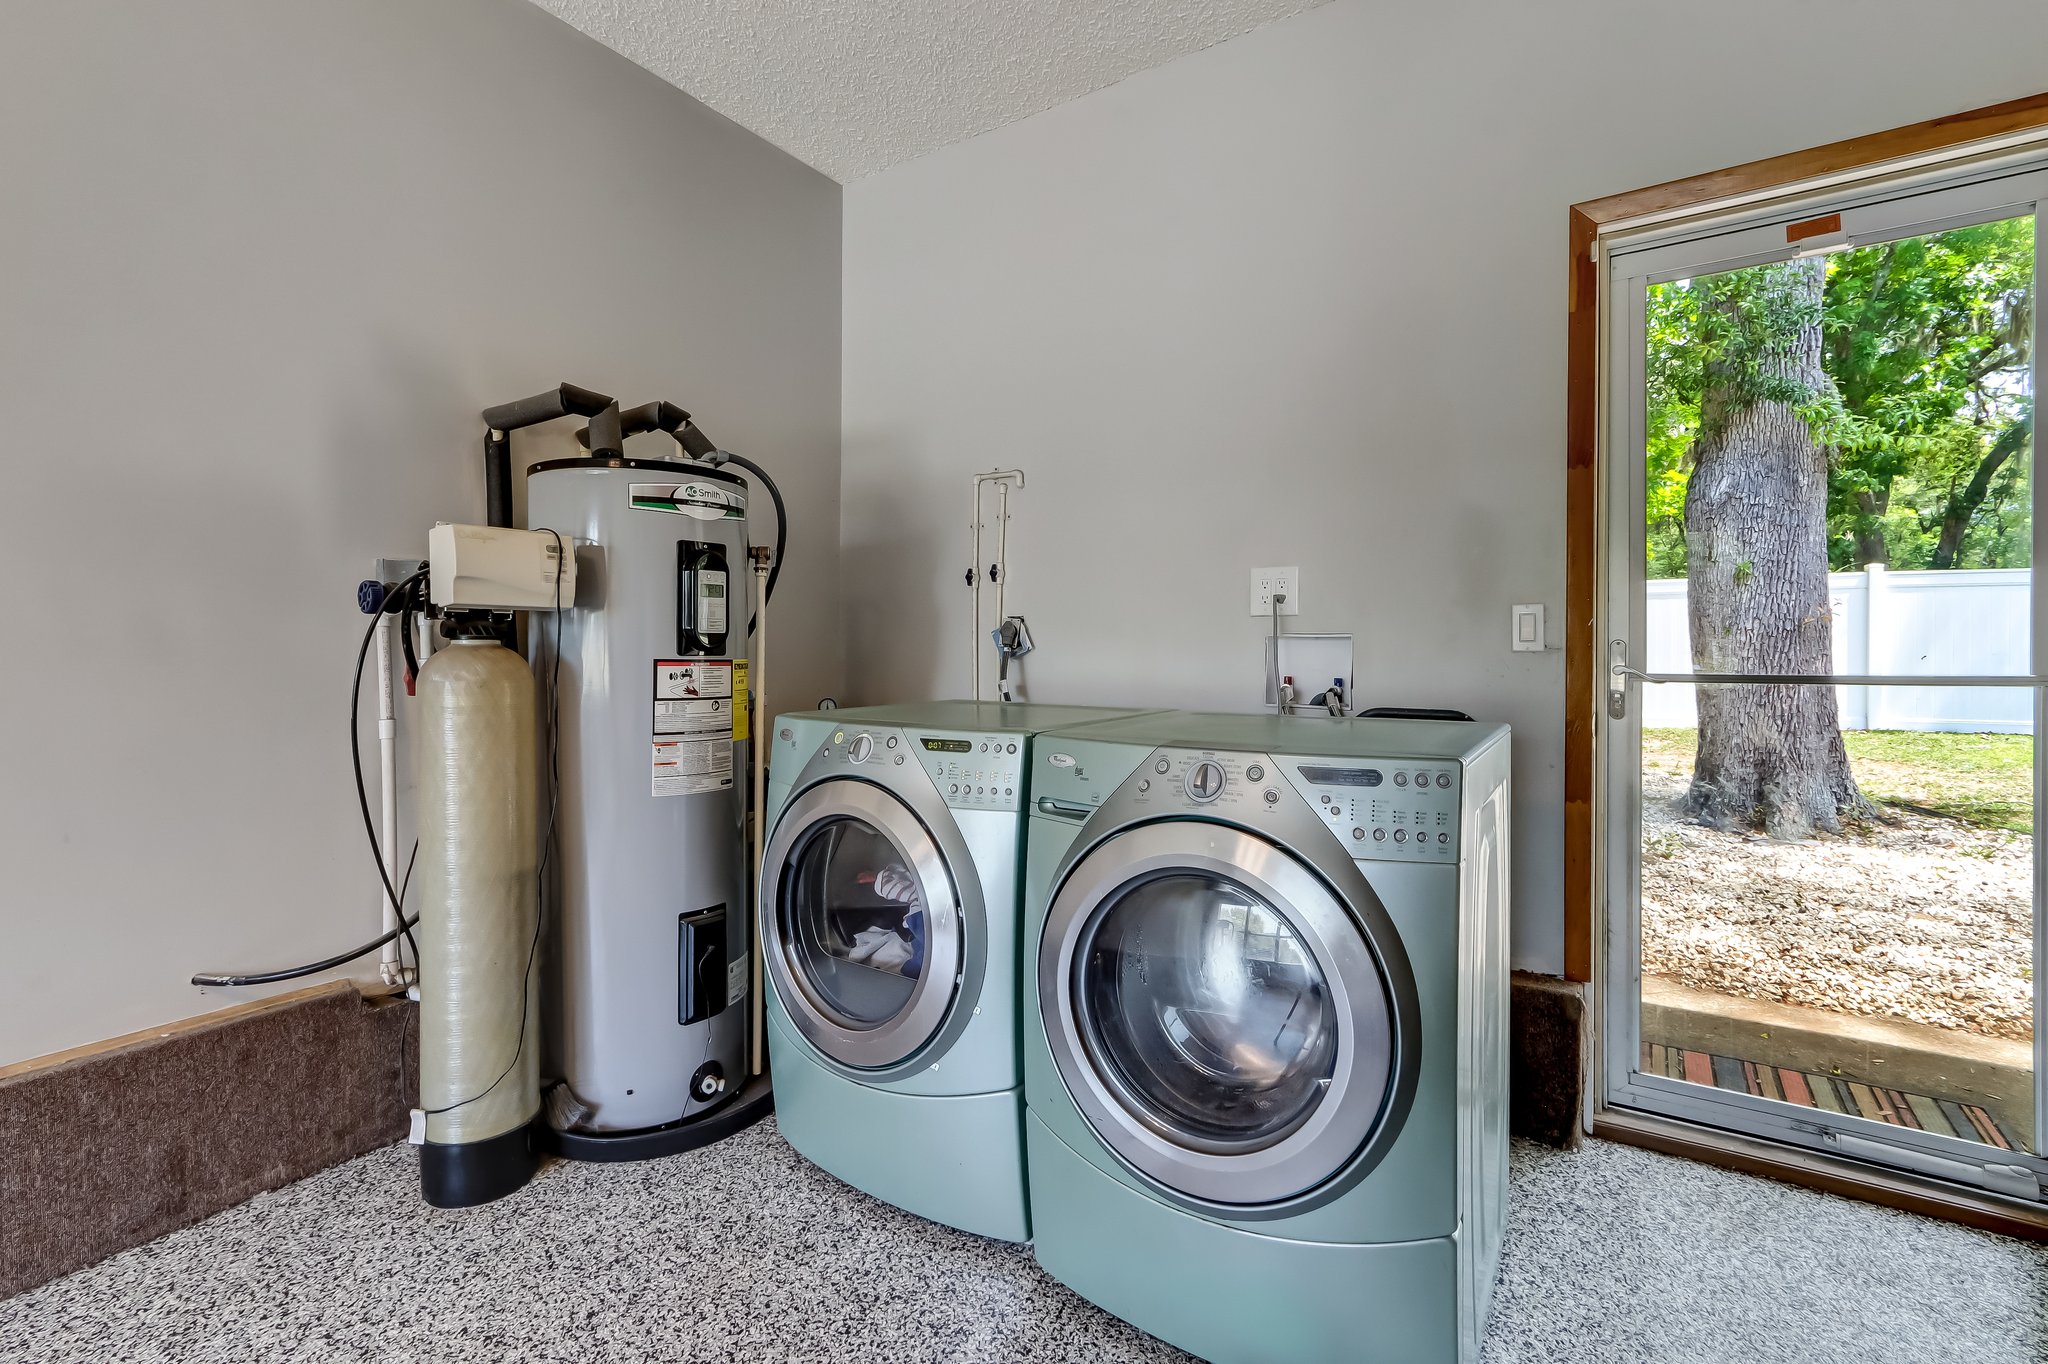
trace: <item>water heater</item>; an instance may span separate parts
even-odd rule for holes
[[[727,1101],[745,1081],[750,954],[744,835],[748,763],[748,628],[753,609],[747,535],[747,481],[719,466],[607,456],[539,462],[527,471],[527,525],[552,527],[574,543],[576,585],[573,609],[528,622],[529,654],[541,679],[555,666],[559,628],[559,702],[553,752],[541,754],[544,804],[551,776],[558,839],[546,968],[547,1074],[567,1086],[578,1132],[632,1133],[689,1120]]]

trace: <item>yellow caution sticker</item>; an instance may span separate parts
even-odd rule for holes
[[[734,742],[746,742],[750,735],[750,713],[753,699],[750,687],[749,661],[745,659],[738,659],[733,662],[733,688],[732,737]]]

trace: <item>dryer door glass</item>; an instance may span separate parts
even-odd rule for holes
[[[1142,1114],[1169,1136],[1215,1149],[1250,1150],[1274,1144],[1300,1125],[1323,1097],[1336,1067],[1338,1018],[1324,974],[1286,918],[1251,890],[1223,876],[1183,872],[1140,882],[1108,902],[1080,947],[1077,992],[1084,1042]]]
[[[784,939],[799,981],[841,1027],[870,1029],[894,1020],[910,1002],[926,964],[927,933],[922,891],[903,858],[885,835],[862,819],[841,816],[815,824],[790,858],[783,910]]]
[[[956,1020],[957,985],[967,976],[964,948],[968,913],[955,878],[931,831],[907,804],[875,785],[855,779],[820,782],[792,801],[779,820],[763,860],[763,964],[787,1021],[823,1056],[840,1065],[874,1071],[906,1064]]]

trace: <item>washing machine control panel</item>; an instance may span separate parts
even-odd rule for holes
[[[940,795],[951,808],[1015,811],[1022,807],[1027,741],[1019,734],[977,734],[946,732],[905,731],[905,738],[932,778]]]
[[[1297,788],[1358,859],[1434,863],[1456,862],[1458,854],[1461,771],[1458,762],[1439,759],[1287,759],[1281,759]]]
[[[1123,791],[1142,808],[1157,805],[1179,809],[1200,809],[1220,815],[1254,816],[1273,807],[1279,793],[1270,801],[1264,795],[1275,779],[1272,760],[1262,755],[1223,751],[1159,749],[1124,782]]]

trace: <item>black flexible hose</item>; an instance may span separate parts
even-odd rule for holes
[[[404,918],[402,892],[392,885],[370,812],[362,772],[358,711],[362,678],[369,648],[382,617],[393,612],[394,603],[408,603],[412,593],[427,574],[424,569],[402,580],[386,599],[385,606],[374,615],[362,639],[352,681],[349,724],[352,761],[361,816],[383,887],[398,921],[398,927],[358,949],[323,961],[280,971],[236,976],[219,973],[201,973],[191,978],[195,986],[273,983],[312,974],[346,963],[379,948],[403,934],[411,946],[416,963],[419,958],[418,944],[410,932],[418,917]],[[401,629],[404,624],[404,606],[399,606]]]
[[[758,464],[744,456],[728,451],[718,451],[723,460],[735,464],[748,471],[766,487],[777,516],[774,556],[764,588],[764,601],[771,598],[780,575],[786,544],[787,520],[785,503],[772,477]],[[749,620],[748,633],[751,637],[758,619],[758,612]]]
[[[399,602],[397,609],[399,634],[404,661],[407,694],[411,696],[420,666],[414,639],[413,616],[417,608],[413,598],[422,590],[416,582],[409,580],[393,591],[392,597]],[[358,669],[362,665],[359,658]]]
[[[419,922],[417,913],[401,921],[401,927],[393,929],[374,940],[357,948],[314,963],[272,971],[237,975],[201,973],[191,977],[191,985],[205,987],[236,987],[270,984],[301,978],[341,966],[380,948],[397,938]],[[409,860],[406,876],[399,893],[402,900],[408,885],[413,863]],[[416,860],[418,846],[416,841],[412,860]]]
[[[404,917],[402,896],[394,889],[390,879],[384,851],[380,846],[368,803],[360,750],[360,726],[357,716],[363,671],[370,644],[374,638],[378,622],[373,620],[360,645],[352,680],[349,725],[352,764],[361,817],[370,848],[395,917],[412,950],[415,962],[420,960],[419,948]],[[409,662],[412,656],[409,617],[414,593],[420,590],[428,575],[424,568],[400,582],[393,594],[403,605],[399,613],[399,624]]]

